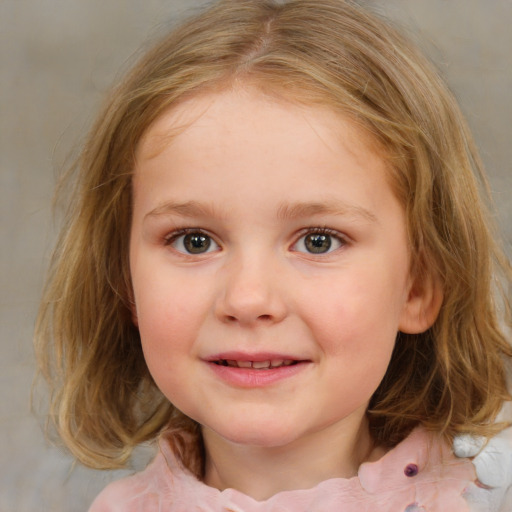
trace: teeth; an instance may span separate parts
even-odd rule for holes
[[[256,369],[260,369],[269,368],[271,364],[271,361],[253,361],[252,363],[252,367]]]
[[[225,360],[221,360],[217,363],[223,366],[243,368],[263,369],[278,368],[284,366],[288,366],[293,365],[295,361],[290,359],[286,360],[278,359],[280,360],[274,359],[276,360],[258,361],[247,361]]]

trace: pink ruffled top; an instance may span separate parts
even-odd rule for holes
[[[452,449],[436,436],[418,428],[406,439],[376,462],[365,463],[360,466],[357,476],[349,479],[335,478],[324,481],[313,488],[280,492],[265,501],[258,501],[234,489],[219,490],[208,486],[197,479],[177,461],[164,434],[161,440],[159,452],[154,460],[144,471],[109,485],[95,500],[89,512],[286,512],[466,512],[482,509],[473,507],[471,496],[483,491],[475,483],[475,470],[470,460],[453,456]]]

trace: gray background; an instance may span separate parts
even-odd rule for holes
[[[174,18],[205,2],[180,0],[0,0],[0,189],[1,235],[0,430],[0,512],[85,511],[95,494],[116,474],[90,471],[73,464],[70,458],[45,442],[40,420],[31,414],[29,404],[30,388],[34,370],[31,336],[45,269],[55,234],[51,205],[55,177],[74,154],[107,89],[132,61],[137,48],[146,45],[165,30]],[[512,144],[511,135],[512,113],[512,0],[381,0],[372,3],[402,24],[434,59],[455,91],[474,131],[488,169],[498,211],[498,219],[508,248],[512,240]],[[142,465],[146,456],[144,451],[138,458],[137,465]]]

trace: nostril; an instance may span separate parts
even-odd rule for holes
[[[271,315],[265,314],[263,315],[258,316],[258,318],[259,320],[268,321],[272,319]]]

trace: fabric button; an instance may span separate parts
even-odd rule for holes
[[[419,471],[418,467],[416,464],[410,463],[405,467],[404,472],[405,476],[409,477],[413,477],[417,475]]]
[[[426,512],[426,510],[422,507],[420,507],[417,503],[413,503],[409,505],[408,505],[404,511],[405,512]]]

